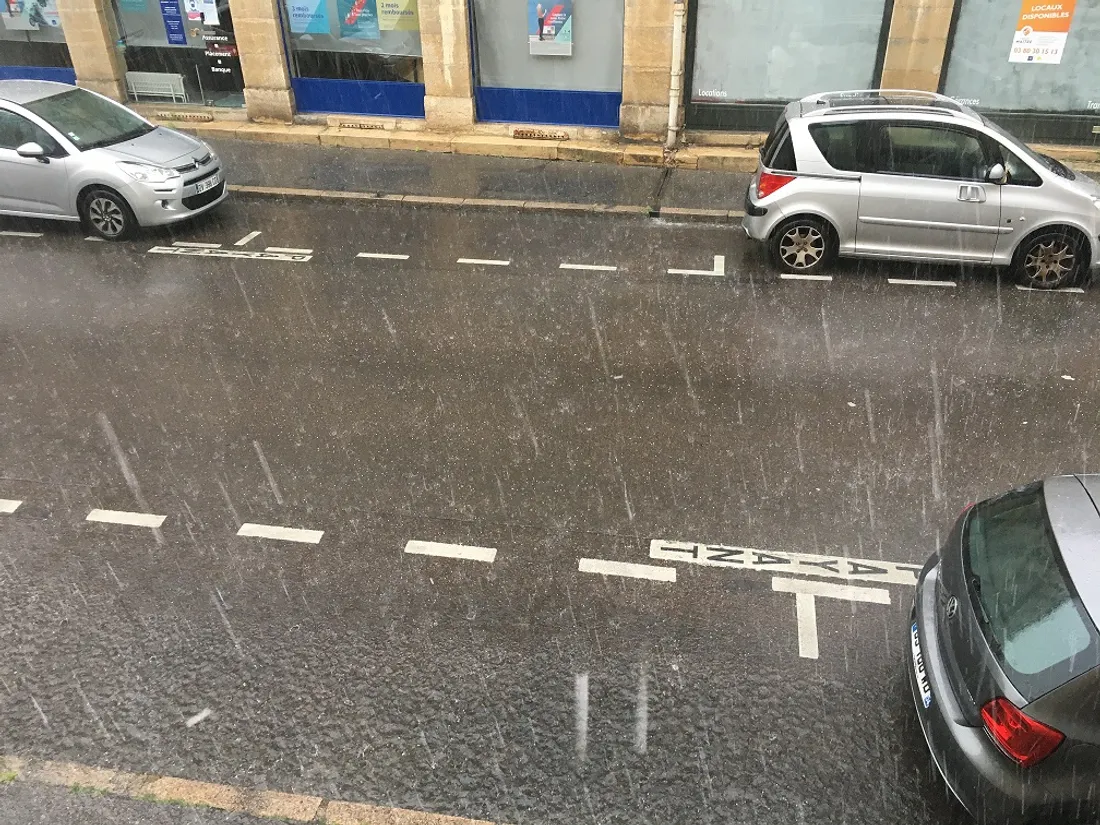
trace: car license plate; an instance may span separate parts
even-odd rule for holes
[[[913,661],[917,685],[923,705],[927,709],[932,705],[932,696],[930,684],[926,672],[920,642],[917,623],[913,622],[911,629],[911,642]]]
[[[213,188],[220,183],[220,174],[216,173],[214,175],[207,179],[196,184],[195,187],[195,193],[200,194]]]

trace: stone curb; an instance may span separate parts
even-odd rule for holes
[[[288,821],[332,825],[505,825],[499,823],[397,808],[391,808],[327,799],[315,796],[266,791],[164,776],[123,772],[72,763],[24,759],[12,756],[0,756],[0,784],[13,781],[69,788],[75,793],[104,794],[157,803],[202,807]]]
[[[393,203],[460,208],[475,208],[570,213],[634,214],[683,221],[712,222],[739,222],[744,213],[739,210],[724,210],[663,207],[653,210],[646,206],[626,204],[620,205],[503,199],[453,197],[390,193],[359,192],[353,191],[243,185],[230,185],[229,189],[236,195],[245,197],[299,199],[322,201],[381,201]]]
[[[152,117],[156,123],[210,138],[233,138],[284,144],[307,144],[368,149],[381,149],[582,162],[598,162],[622,165],[741,172],[753,172],[758,166],[758,147],[765,135],[757,133],[728,135],[720,133],[698,135],[698,141],[669,152],[653,143],[622,143],[575,140],[540,140],[481,134],[447,134],[396,129],[360,129],[310,124],[257,123],[233,120],[186,121]],[[1074,165],[1086,172],[1100,171],[1100,148],[1085,146],[1035,145],[1037,150]]]

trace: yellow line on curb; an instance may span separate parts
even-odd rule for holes
[[[309,823],[314,822],[329,825],[504,825],[499,823],[405,809],[382,807],[305,795],[259,790],[174,777],[124,772],[73,763],[26,759],[13,756],[0,756],[0,787],[13,776],[15,781],[93,791],[155,803],[193,805],[263,817]]]

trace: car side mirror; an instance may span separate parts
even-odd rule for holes
[[[1007,173],[1006,167],[1001,163],[997,162],[989,169],[987,177],[989,181],[998,184],[1004,184]]]
[[[21,157],[28,158],[33,158],[45,163],[49,162],[45,149],[38,142],[29,142],[19,146],[16,150],[17,154]]]

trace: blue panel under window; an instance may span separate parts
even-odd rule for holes
[[[0,80],[40,80],[60,82],[75,85],[75,71],[71,68],[40,67],[30,66],[0,66]]]
[[[598,92],[479,87],[474,90],[479,121],[604,127],[613,128],[619,126],[619,112],[622,96],[620,92]]]
[[[353,114],[419,118],[424,118],[424,84],[389,81],[365,81],[310,78],[293,78],[292,83],[298,112]]]

